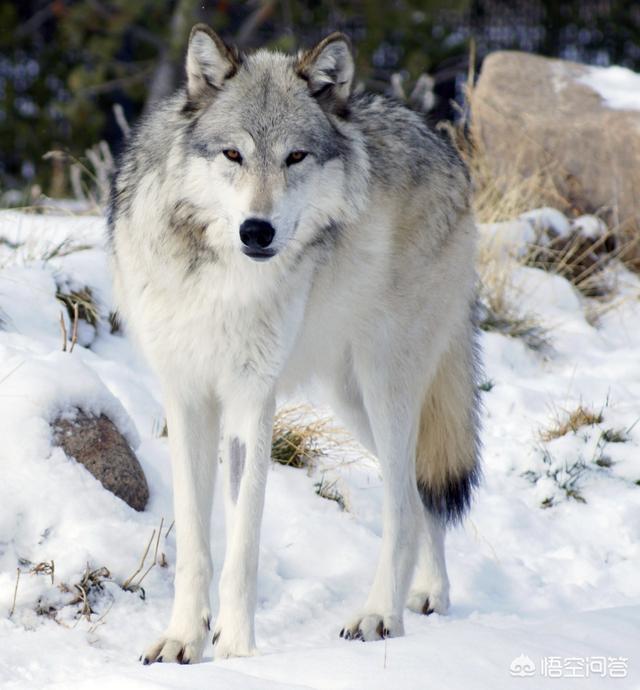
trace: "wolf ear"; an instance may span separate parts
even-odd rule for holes
[[[350,41],[346,35],[336,32],[325,38],[312,49],[300,55],[298,59],[297,68],[298,74],[308,82],[311,95],[327,110],[337,113],[343,110],[351,92],[354,73],[354,61]]]
[[[217,34],[205,24],[199,23],[192,28],[190,35],[186,61],[187,83],[187,92],[191,101],[199,101],[222,87],[224,81],[235,74],[239,66],[240,60],[236,50],[227,46]]]

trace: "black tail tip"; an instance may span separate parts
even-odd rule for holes
[[[482,475],[479,464],[475,464],[473,469],[458,477],[450,479],[447,484],[441,487],[433,488],[422,482],[418,482],[418,489],[424,505],[429,512],[440,519],[446,525],[454,525],[460,523],[470,508],[475,490],[479,486]]]

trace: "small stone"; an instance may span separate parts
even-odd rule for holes
[[[73,458],[82,465],[109,490],[137,511],[143,511],[149,498],[149,491],[146,479],[136,456],[123,436],[111,420],[103,414],[98,417],[90,416],[79,410],[74,419],[59,418],[53,423],[54,443],[62,448],[68,457]]]

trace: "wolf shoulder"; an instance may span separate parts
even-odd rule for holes
[[[450,198],[461,211],[468,208],[471,192],[470,177],[466,166],[448,136],[432,129],[421,114],[393,99],[380,95],[362,94],[353,97],[349,115],[353,122],[364,134],[374,184],[414,191],[419,187],[428,186]]]

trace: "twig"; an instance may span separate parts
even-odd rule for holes
[[[128,139],[130,135],[131,128],[128,122],[124,113],[124,110],[121,104],[117,103],[113,105],[113,109],[114,117],[123,135],[124,139]]]
[[[42,574],[51,575],[51,582],[52,586],[54,583],[55,565],[53,559],[49,562],[41,562],[36,565],[32,567],[30,572],[37,575]]]
[[[142,559],[138,567],[134,573],[130,577],[126,579],[122,586],[123,590],[129,589],[132,581],[142,570],[144,566],[151,545],[156,533],[155,528],[152,533],[151,537],[144,552]]]
[[[109,606],[105,612],[96,620],[89,630],[90,633],[93,633],[100,625],[104,623],[104,619],[113,607],[114,603],[112,599]]]
[[[25,364],[26,360],[23,360],[17,364],[12,370],[1,379],[0,380],[0,384],[7,380],[14,373],[22,366]]]
[[[15,609],[17,594],[18,588],[21,572],[20,568],[17,568],[16,571],[17,572],[12,604],[9,614],[9,619],[13,616]]]
[[[81,598],[83,602],[83,609],[80,615],[84,615],[89,622],[90,620],[91,608],[87,598],[87,594],[84,587],[75,583],[74,587],[80,592]]]
[[[161,536],[162,529],[164,521],[164,518],[161,518],[161,522],[158,530],[155,547],[153,560],[151,564],[148,568],[143,574],[138,581],[135,586],[136,588],[140,587],[141,583],[150,571],[156,564],[158,555],[159,543]]]
[[[256,9],[243,23],[236,34],[235,41],[239,46],[244,47],[251,39],[256,30],[269,18],[275,6],[275,0],[262,0]]]
[[[165,539],[167,539],[169,535],[175,524],[175,519],[170,525],[165,534]]]
[[[72,353],[75,345],[77,342],[78,332],[79,310],[79,303],[75,302],[73,305],[73,314],[74,312],[72,331],[71,344],[69,352]]]
[[[62,311],[60,313],[60,323],[62,334],[63,342],[62,351],[65,352],[67,351],[67,343],[68,335],[66,326],[64,318]]]
[[[77,163],[73,163],[70,167],[70,180],[74,197],[77,201],[86,202],[88,201],[86,194],[84,192],[82,185],[82,167]]]

